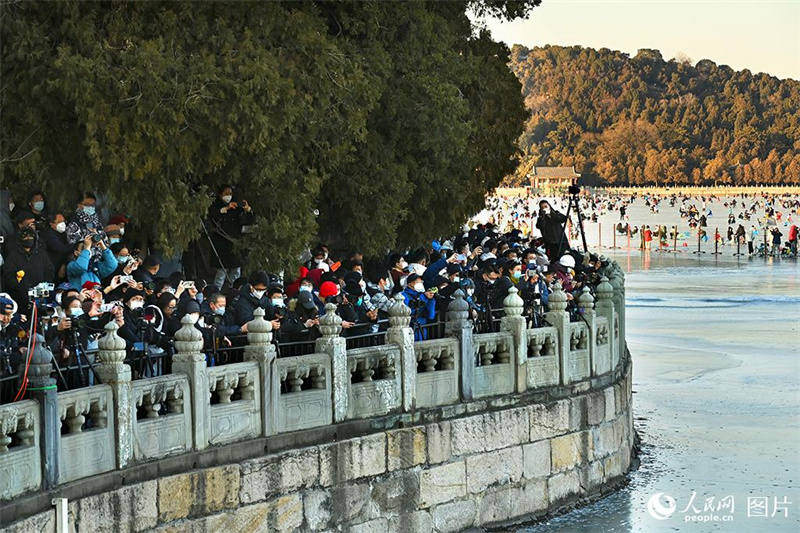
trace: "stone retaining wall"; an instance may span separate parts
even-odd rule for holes
[[[449,532],[534,518],[621,481],[630,464],[633,441],[630,359],[625,356],[617,373],[604,380],[581,382],[561,391],[562,399],[551,401],[540,393],[513,394],[501,400],[469,402],[414,416],[415,425],[263,456],[238,463],[211,467],[137,483],[69,502],[70,522],[75,531],[97,533],[108,531],[221,532],[277,531],[282,532]],[[55,531],[55,512],[41,513],[10,526],[7,532]]]

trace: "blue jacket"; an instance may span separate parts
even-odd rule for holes
[[[68,263],[66,271],[69,283],[80,290],[83,284],[89,281],[100,283],[102,279],[112,274],[116,269],[118,265],[117,260],[110,249],[104,249],[100,260],[96,261],[91,261],[91,251],[88,249],[84,249],[77,258]]]
[[[419,326],[424,325],[435,319],[436,313],[435,305],[436,303],[435,299],[428,299],[424,294],[407,287],[402,293],[406,305],[412,309],[412,327],[414,327],[415,340],[425,340],[427,337],[427,330],[422,330],[413,326]],[[421,304],[415,304],[416,300]]]
[[[428,266],[422,276],[424,284],[428,285],[432,285],[441,270],[447,267],[447,258],[442,258]]]

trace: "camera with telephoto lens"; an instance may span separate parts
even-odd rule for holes
[[[88,326],[88,322],[84,314],[79,316],[67,316],[70,320],[70,329],[75,331],[86,328]]]
[[[96,243],[102,240],[107,236],[105,232],[101,231],[96,233],[92,234],[92,241]]]
[[[142,281],[143,290],[155,291],[155,282],[151,281],[144,281],[143,283]]]
[[[223,315],[216,314],[216,313],[211,312],[204,315],[203,314],[204,322],[207,326],[216,327],[222,325],[224,319]]]

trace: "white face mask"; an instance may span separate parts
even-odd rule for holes
[[[130,301],[129,304],[129,308],[132,310],[138,309],[143,307],[145,302],[141,301]]]
[[[278,307],[283,307],[284,303],[284,302],[283,298],[273,298],[271,301],[272,305]]]
[[[66,222],[60,222],[56,225],[55,230],[59,233],[64,233],[66,230]]]
[[[254,290],[253,289],[252,294],[255,298],[260,300],[264,295],[266,291],[267,290]]]
[[[123,226],[122,225],[119,229],[120,235],[124,235],[125,231],[125,227]]]
[[[221,198],[224,203],[229,204],[232,200],[232,195],[224,195],[226,196],[222,196]]]
[[[473,288],[469,288],[468,290],[467,288],[467,296],[470,297],[474,294],[474,290]]]
[[[9,206],[9,211],[13,211],[15,207],[15,205],[13,202],[8,204]]]
[[[453,278],[452,282],[454,283],[458,283],[460,282],[460,278],[461,277],[457,276]]]
[[[57,293],[54,298],[57,304],[60,305],[61,305],[63,293]]]
[[[488,284],[490,285],[494,284],[496,280],[492,279],[488,279],[490,280],[487,280]]]
[[[301,293],[302,292],[312,292],[312,287],[305,285],[301,285],[299,289]]]
[[[422,283],[417,283],[413,286],[413,290],[414,290],[421,293],[422,292],[424,292],[424,284]]]
[[[404,260],[403,259],[400,263],[401,270],[402,269],[404,269],[408,267],[408,263]]]

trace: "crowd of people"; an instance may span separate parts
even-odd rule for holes
[[[725,246],[739,246],[744,254],[754,256],[797,256],[798,240],[797,220],[800,215],[800,198],[790,194],[759,193],[730,196],[704,195],[694,196],[677,192],[667,195],[643,192],[626,195],[601,191],[595,192],[584,190],[578,198],[578,209],[589,234],[594,235],[594,228],[589,226],[604,220],[613,221],[615,235],[630,237],[634,247],[646,250],[670,248],[677,241],[688,241],[698,237],[702,242],[713,242]],[[526,236],[538,237],[536,199],[532,197],[518,198],[493,197],[487,204],[487,208],[476,219],[481,222],[491,222],[504,229],[517,228]],[[577,216],[574,209],[567,227],[568,234],[573,240],[579,237]],[[634,222],[631,218],[631,207],[639,205],[647,209]],[[642,217],[651,217],[659,222],[669,218],[674,212],[675,219],[669,223],[651,223]],[[567,203],[565,198],[555,198],[562,210],[566,212]]]
[[[0,312],[3,376],[20,376],[29,362],[24,357],[32,337],[41,333],[59,368],[79,368],[70,379],[62,379],[58,385],[69,388],[94,384],[96,377],[91,370],[100,337],[109,321],[116,323],[137,375],[148,376],[167,371],[175,335],[186,316],[202,333],[209,364],[226,363],[225,348],[243,345],[248,324],[260,307],[271,324],[280,355],[292,355],[294,351],[280,348],[313,341],[320,336],[319,324],[328,304],[333,304],[342,320],[343,335],[349,339],[378,336],[387,329],[389,309],[398,293],[409,308],[416,341],[434,337],[459,289],[469,307],[471,317],[482,331],[496,331],[508,289],[516,285],[525,303],[526,315],[533,325],[542,325],[553,283],[560,282],[568,295],[570,312],[579,320],[578,293],[585,287],[595,290],[605,258],[572,250],[564,232],[565,216],[543,199],[537,212],[536,237],[515,227],[506,231],[491,223],[470,223],[458,233],[410,250],[389,251],[385,256],[366,258],[356,250],[331,250],[323,243],[310,248],[297,271],[283,276],[259,270],[243,275],[233,244],[255,220],[252,208],[225,185],[219,189],[205,222],[210,231],[216,270],[205,278],[185,276],[181,270],[163,271],[164,259],[136,242],[125,215],[98,210],[98,197],[88,192],[81,194],[72,213],[49,211],[44,192],[33,191],[20,206],[6,193],[0,197],[0,228],[4,237]]]

